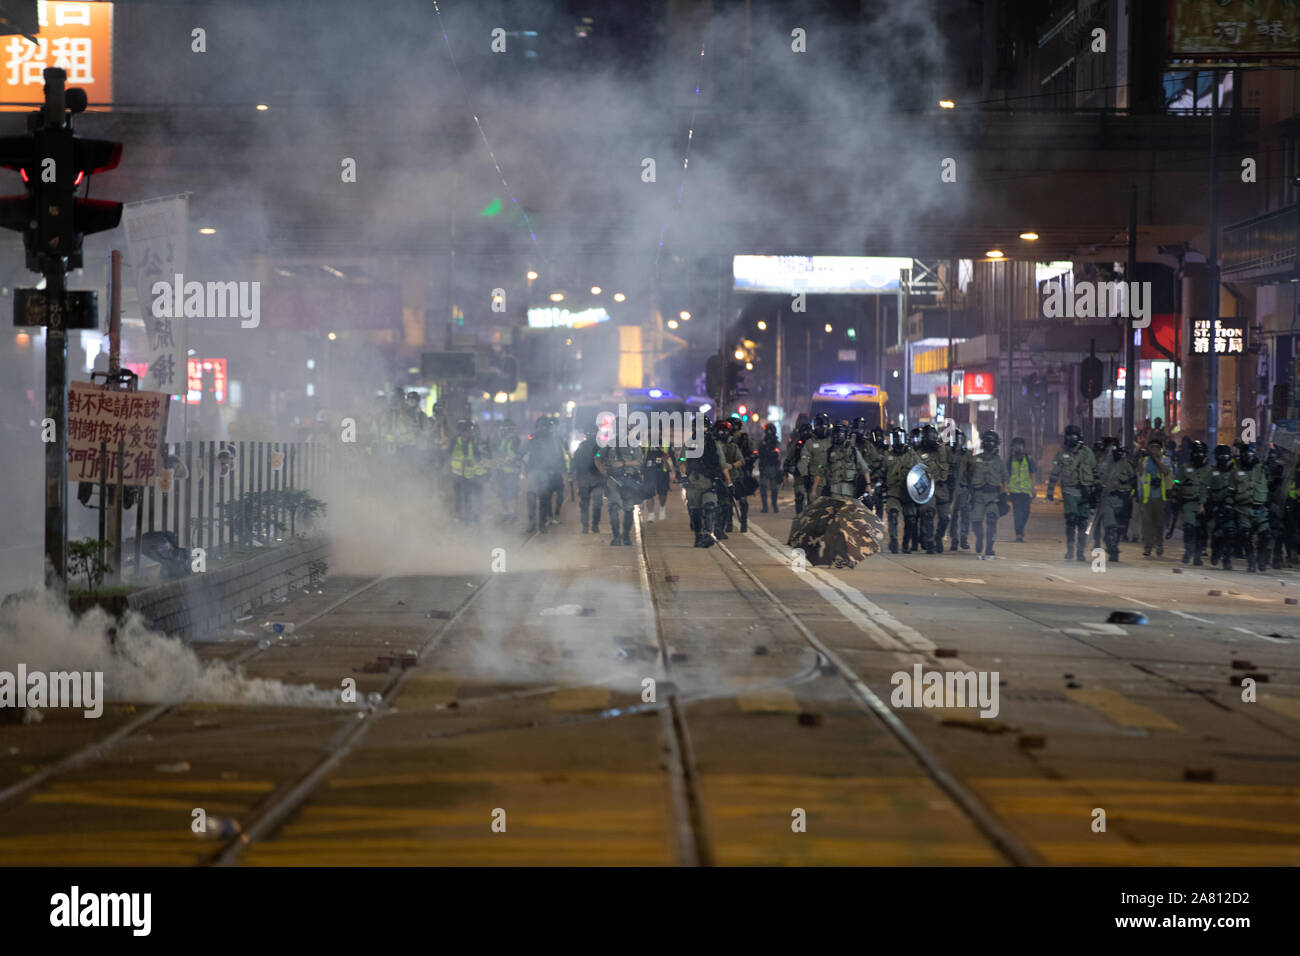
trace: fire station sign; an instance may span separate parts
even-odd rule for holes
[[[1244,328],[1239,325],[1226,325],[1222,322],[1218,323],[1212,336],[1211,331],[1211,320],[1194,320],[1192,331],[1193,336],[1192,349],[1193,354],[1240,354],[1244,352]]]
[[[106,105],[112,101],[111,71],[113,3],[103,2],[62,2],[58,0],[42,0],[38,5],[39,32],[36,43],[16,34],[0,38],[4,51],[3,69],[0,73],[0,101],[39,105],[44,101],[43,70],[48,67],[61,67],[67,74],[67,85],[85,90],[90,104]],[[0,107],[8,111],[29,109],[21,104]]]

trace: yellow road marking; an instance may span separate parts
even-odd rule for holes
[[[1117,692],[1107,689],[1075,689],[1066,691],[1067,696],[1075,702],[1095,709],[1115,723],[1123,726],[1149,729],[1180,730],[1179,726],[1157,712],[1143,705],[1135,703]]]
[[[1258,699],[1260,704],[1276,712],[1296,720],[1300,720],[1300,698],[1282,696],[1270,694],[1260,694]]]
[[[610,705],[611,693],[609,687],[593,686],[565,688],[555,692],[550,699],[551,710],[562,711],[576,711],[605,709]]]

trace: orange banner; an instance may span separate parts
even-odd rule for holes
[[[44,85],[43,70],[48,67],[60,67],[66,71],[66,86],[84,89],[91,105],[107,106],[112,100],[111,70],[112,62],[112,2],[67,2],[49,0],[38,4],[39,31],[37,44],[17,35],[2,37],[4,53],[3,67],[0,71],[0,101],[14,105],[0,106],[1,111],[25,110],[44,101]]]

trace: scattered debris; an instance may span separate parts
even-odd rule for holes
[[[1018,737],[1017,744],[1021,749],[1044,749],[1046,744],[1046,739],[1045,735],[1027,735],[1023,734]]]
[[[195,834],[201,838],[226,840],[231,839],[238,835],[242,832],[242,828],[238,821],[232,818],[207,818],[204,832]]]
[[[953,648],[935,648],[934,653],[934,657],[939,658],[954,658],[958,656],[958,650]]]
[[[1111,612],[1106,623],[1120,624],[1141,625],[1148,625],[1148,620],[1145,614],[1139,612],[1115,610]]]
[[[1188,782],[1212,782],[1215,778],[1215,771],[1211,768],[1185,768],[1184,773],[1184,780]]]
[[[798,724],[801,726],[807,726],[814,727],[821,726],[823,722],[823,717],[820,713],[802,712],[798,716]]]
[[[402,606],[406,605],[407,602],[404,601],[399,599],[396,603],[398,605],[402,605]]]
[[[426,619],[430,619],[449,620],[453,616],[451,611],[435,610],[431,610],[425,615]]]
[[[224,770],[219,773],[219,778],[223,780],[233,780],[238,779],[239,775],[238,771]]]
[[[673,652],[670,656],[670,663],[682,663],[688,660],[688,654],[681,652]]]
[[[677,583],[679,580],[679,576],[675,574],[665,574],[665,581],[668,583]]]
[[[766,656],[768,652],[766,646],[761,644],[755,646],[754,651],[755,656]]]
[[[1295,605],[1300,603],[1300,598],[1284,597],[1284,603],[1288,605]]]
[[[191,771],[191,765],[186,761],[179,761],[179,762],[164,764],[159,764],[155,766],[155,771],[163,773],[183,773]]]
[[[1016,729],[996,719],[983,718],[976,716],[963,716],[961,717],[949,717],[942,720],[940,725],[945,726],[978,731],[991,734],[1000,734]]]
[[[447,709],[459,709],[459,700],[452,700],[445,705]]]
[[[1222,591],[1217,589],[1213,589],[1208,591],[1208,596],[1222,596]]]
[[[1182,569],[1178,568],[1175,568],[1171,569],[1173,574],[1179,574],[1183,573]]]
[[[1082,685],[1074,681],[1069,681],[1066,685],[1067,689],[1080,689]]]
[[[1230,666],[1234,669],[1244,670],[1248,670],[1252,669],[1254,665],[1250,661],[1242,659],[1233,659]]]

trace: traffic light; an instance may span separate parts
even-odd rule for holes
[[[116,168],[121,158],[122,143],[75,137],[69,121],[70,114],[85,110],[86,98],[83,90],[66,90],[67,111],[61,124],[46,123],[43,112],[28,114],[29,135],[0,138],[0,166],[19,171],[27,190],[26,195],[0,197],[0,227],[23,232],[28,270],[43,271],[42,259],[65,258],[68,269],[81,267],[83,236],[116,228],[122,216],[122,203],[76,198],[76,192],[91,174]]]

